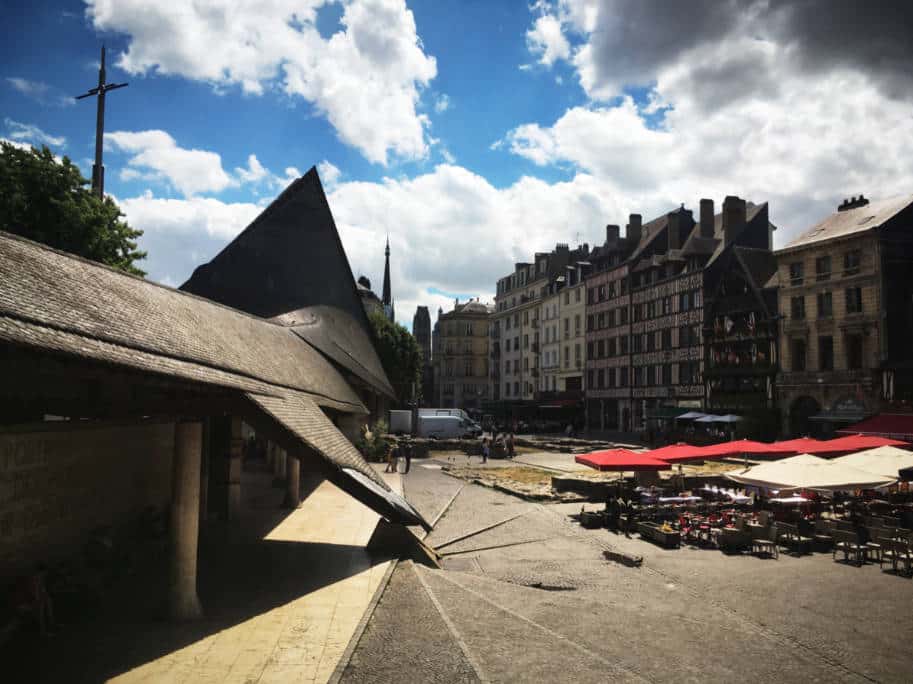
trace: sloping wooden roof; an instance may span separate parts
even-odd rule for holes
[[[295,332],[328,357],[382,393],[392,397],[394,393],[374,347],[372,328],[363,307],[354,278],[316,169],[312,167],[305,175],[292,183],[243,231],[209,262],[198,267],[180,289],[264,318],[270,318],[306,310],[320,318],[320,325],[302,327]]]
[[[351,411],[366,412],[361,400],[332,364],[287,328],[229,308],[0,231],[0,336],[8,342],[131,366],[136,368],[241,389],[285,388],[302,391]]]

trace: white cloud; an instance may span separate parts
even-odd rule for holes
[[[330,162],[326,160],[324,160],[317,164],[318,174],[323,185],[329,187],[334,186],[339,179],[341,175],[340,169]]]
[[[265,179],[270,175],[267,169],[261,165],[255,154],[250,154],[248,158],[248,166],[246,169],[242,167],[236,167],[235,173],[242,183],[257,183]]]
[[[450,109],[451,105],[451,101],[448,95],[442,93],[435,101],[434,108],[437,113],[442,113]]]
[[[63,136],[54,136],[45,132],[37,126],[16,121],[7,117],[4,121],[9,138],[20,143],[28,143],[37,147],[44,145],[51,147],[66,147],[66,138]]]
[[[24,143],[13,140],[7,139],[9,138],[0,137],[0,142],[6,143],[11,145],[19,149],[27,150],[31,149],[31,145],[27,143]]]
[[[64,107],[74,105],[76,100],[72,97],[63,95],[46,83],[38,81],[34,81],[19,77],[7,77],[6,80],[14,90],[31,99],[42,104]]]
[[[139,132],[117,131],[106,133],[105,143],[133,156],[128,159],[128,179],[130,173],[137,173],[135,177],[158,178],[168,183],[184,195],[188,197],[204,192],[219,192],[238,183],[223,169],[220,155],[211,151],[181,148],[167,132],[159,130],[148,130]]]
[[[415,111],[422,91],[437,74],[435,58],[425,54],[416,31],[414,16],[402,0],[352,0],[343,4],[342,29],[325,40],[314,25],[322,0],[218,0],[204,4],[187,0],[162,3],[145,0],[88,0],[87,13],[97,30],[124,32],[131,38],[117,65],[133,75],[154,71],[209,82],[220,88],[237,85],[247,94],[258,95],[275,86],[289,95],[303,97],[331,122],[342,141],[360,150],[369,161],[386,164],[391,156],[407,159],[425,158],[428,153],[426,134],[427,119]]]
[[[551,14],[544,14],[536,19],[531,29],[527,31],[526,37],[528,49],[534,54],[539,56],[539,62],[544,65],[550,66],[560,59],[567,60],[571,52],[570,44],[563,33],[560,20]]]

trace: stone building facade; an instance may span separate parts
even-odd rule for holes
[[[568,399],[575,398],[583,399],[585,368],[586,334],[585,330],[586,314],[586,290],[584,276],[589,267],[584,263],[578,262],[567,266],[562,289],[559,294],[560,333],[560,368],[557,375],[557,391],[565,393]]]
[[[608,225],[605,244],[594,249],[590,257],[592,269],[584,282],[586,290],[586,422],[592,429],[629,431],[631,419],[631,391],[629,383],[630,357],[629,353],[630,325],[629,265],[626,260],[636,243],[627,237],[621,238],[618,225]]]
[[[558,391],[560,385],[559,378],[561,367],[561,317],[560,313],[562,293],[558,282],[553,281],[547,285],[539,307],[539,322],[540,344],[541,348],[539,352],[541,373],[537,388],[540,393]]]
[[[461,303],[456,302],[453,311],[439,314],[433,356],[436,398],[435,406],[449,408],[479,409],[489,396],[489,318],[492,308],[476,300]]]
[[[520,402],[533,403],[539,390],[541,327],[540,315],[543,298],[549,294],[548,286],[560,276],[564,276],[567,266],[585,260],[590,250],[587,244],[571,250],[567,244],[558,244],[552,252],[535,254],[534,261],[516,263],[513,273],[498,280],[496,290],[495,307],[491,317],[493,333],[497,335],[499,359],[498,378],[491,374],[490,383],[493,389],[490,393],[494,400],[502,404]]]
[[[910,411],[913,398],[913,344],[913,280],[908,273],[913,256],[913,196],[873,202],[860,197],[843,203],[835,212],[777,252],[778,268],[774,284],[779,286],[779,306],[783,321],[779,336],[782,365],[776,396],[783,414],[783,429],[786,433],[828,435],[879,411]]]

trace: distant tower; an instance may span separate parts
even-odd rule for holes
[[[382,297],[382,304],[384,308],[384,313],[390,321],[395,321],[394,305],[391,291],[390,270],[390,253],[389,238],[388,236],[385,251],[385,266]]]
[[[434,382],[432,360],[432,337],[430,315],[428,306],[417,306],[416,312],[413,319],[413,334],[423,355],[422,370],[422,405],[428,405],[433,403]]]

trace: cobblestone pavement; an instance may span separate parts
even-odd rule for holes
[[[539,505],[474,485],[464,487],[427,541],[438,544],[520,513],[517,518],[442,547],[443,571],[416,566],[415,576],[404,574],[395,594],[384,594],[354,655],[379,649],[377,635],[395,633],[414,611],[403,602],[402,593],[424,595],[442,618],[432,628],[437,639],[443,623],[453,644],[461,645],[481,681],[734,681],[821,682],[910,681],[909,637],[913,632],[913,581],[880,572],[878,565],[856,568],[833,562],[829,554],[764,560],[749,556],[726,556],[718,551],[693,549],[665,550],[638,539],[627,539],[604,530],[584,530],[568,518],[580,505]],[[446,657],[436,670],[435,643],[413,629],[406,645],[388,638],[384,647],[385,667],[395,667],[401,681],[434,681],[435,672],[446,670]],[[603,559],[601,551],[610,548],[644,556],[644,566],[632,569]],[[440,471],[427,471],[422,484],[426,497],[452,486]],[[426,638],[429,644],[422,661],[415,654]],[[415,611],[415,622],[433,624]],[[386,681],[368,676],[360,681]]]
[[[420,582],[410,560],[399,564],[391,578],[376,612],[377,619],[370,620],[361,639],[342,676],[341,682],[351,683],[372,682],[479,682],[479,678]],[[409,663],[409,672],[421,672],[419,677],[405,677],[403,663]]]

